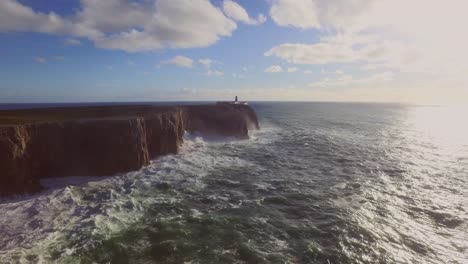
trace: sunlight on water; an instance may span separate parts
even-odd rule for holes
[[[468,263],[468,127],[465,120],[468,108],[362,104],[280,103],[256,105],[262,128],[245,141],[218,140],[212,141],[187,134],[181,154],[162,157],[149,166],[138,171],[106,178],[50,179],[44,182],[49,189],[37,195],[0,201],[0,263],[36,263],[120,263],[331,263]]]

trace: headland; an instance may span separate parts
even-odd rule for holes
[[[41,189],[40,179],[51,177],[84,176],[109,176],[114,174],[136,170],[149,164],[151,160],[163,155],[178,153],[183,141],[184,132],[199,133],[203,136],[218,136],[244,139],[248,138],[248,131],[259,128],[258,120],[255,111],[250,106],[242,104],[204,104],[202,105],[184,105],[162,106],[140,105],[72,107],[0,111],[0,196],[28,192],[35,192]]]

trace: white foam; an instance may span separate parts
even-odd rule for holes
[[[180,154],[165,156],[151,162],[149,166],[138,171],[110,177],[73,177],[46,179],[41,182],[48,190],[36,195],[0,201],[0,254],[7,262],[15,256],[24,262],[29,254],[35,255],[44,263],[50,262],[50,249],[55,249],[62,253],[64,257],[73,253],[77,249],[93,243],[95,239],[108,238],[140,221],[150,209],[163,205],[180,203],[182,198],[176,194],[181,190],[196,190],[205,188],[203,178],[212,171],[224,168],[247,167],[256,165],[241,158],[221,155],[217,148],[224,148],[228,144],[245,144],[245,142],[223,141],[207,141],[201,137],[186,134]],[[229,197],[221,196],[211,197],[228,205]],[[204,214],[194,208],[191,212],[193,217],[200,217]],[[162,215],[161,218],[172,219],[182,216],[176,215]],[[238,208],[242,203],[230,205]],[[159,188],[169,188],[169,192]],[[240,184],[236,180],[231,184]]]

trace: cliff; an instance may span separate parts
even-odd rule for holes
[[[250,107],[246,105],[222,104],[217,104],[216,106],[208,105],[200,105],[188,106],[185,111],[186,115],[186,125],[185,127],[187,131],[197,131],[202,134],[208,136],[219,136],[236,137],[242,139],[248,138],[248,130],[253,130],[260,129],[255,111]],[[212,111],[214,106],[217,111]]]
[[[36,191],[40,189],[39,179],[48,177],[83,176],[101,176],[136,170],[149,164],[150,160],[165,154],[177,153],[183,141],[184,131],[197,132],[207,136],[219,135],[243,139],[248,137],[248,130],[258,129],[258,119],[253,109],[244,105],[235,105],[220,104],[216,105],[205,105],[158,107],[154,106],[123,106],[59,108],[28,110],[0,111],[0,196],[16,193]]]

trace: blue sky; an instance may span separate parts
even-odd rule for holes
[[[26,0],[3,0],[0,5],[0,102],[157,101],[227,100],[236,95],[247,100],[342,101],[381,101],[455,103],[466,102],[460,98],[468,98],[466,74],[467,57],[463,47],[468,43],[459,30],[465,19],[459,8],[467,6],[463,1],[451,0],[441,6],[441,1],[428,1],[414,0],[413,6],[401,0],[384,0],[378,4],[367,0],[348,1],[340,0],[137,0],[50,0],[46,1]],[[434,31],[441,33],[434,39]]]

